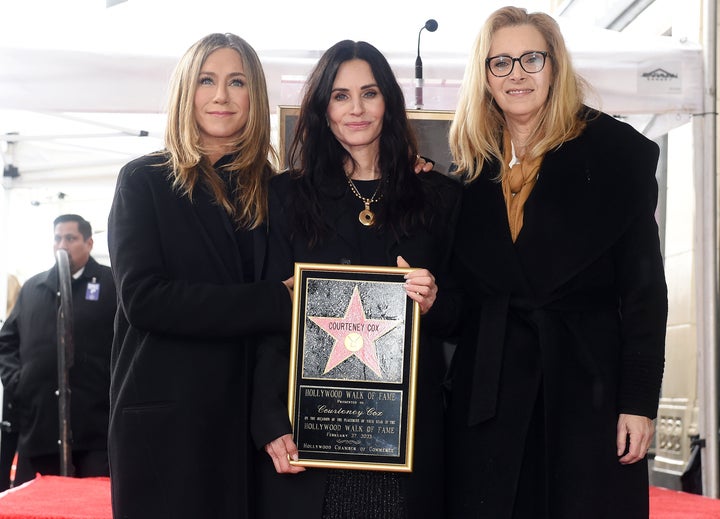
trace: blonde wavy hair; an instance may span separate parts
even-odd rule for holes
[[[268,95],[264,71],[255,50],[243,39],[233,34],[214,33],[204,37],[187,50],[177,65],[169,85],[168,118],[165,133],[166,152],[169,156],[166,164],[173,168],[173,186],[192,200],[194,191],[201,181],[211,190],[215,200],[233,219],[238,227],[251,229],[259,226],[267,216],[267,200],[268,180],[275,170],[277,156],[271,145],[270,131],[271,127]],[[210,162],[200,142],[199,128],[194,116],[194,98],[201,69],[210,53],[223,48],[232,48],[240,55],[247,80],[250,108],[247,122],[233,146],[233,160],[223,168],[233,173],[229,192]]]
[[[581,114],[586,84],[575,72],[557,21],[545,13],[528,13],[526,9],[514,7],[504,7],[492,13],[486,21],[476,39],[465,71],[455,116],[451,125],[449,137],[450,147],[458,173],[467,183],[477,178],[485,161],[502,160],[503,131],[506,125],[503,112],[494,101],[489,88],[486,62],[495,32],[502,28],[524,25],[533,26],[540,32],[547,44],[548,58],[552,64],[552,77],[548,98],[540,113],[537,126],[532,133],[528,142],[529,153],[525,159],[532,159],[542,155],[579,135],[585,127],[585,121]]]

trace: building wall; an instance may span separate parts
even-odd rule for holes
[[[651,479],[653,483],[669,488],[681,489],[681,478],[690,457],[691,437],[697,433],[697,339],[695,273],[695,193],[693,173],[693,124],[687,124],[669,132],[668,137],[665,227],[665,267],[668,290],[669,311],[667,329],[665,372],[656,428],[655,459]]]

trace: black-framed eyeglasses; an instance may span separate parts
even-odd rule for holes
[[[490,57],[485,60],[486,65],[492,74],[497,77],[505,77],[511,74],[514,68],[515,62],[518,62],[523,70],[528,73],[537,73],[543,70],[548,53],[545,51],[531,51],[524,53],[518,57],[513,57],[506,55],[501,55]]]

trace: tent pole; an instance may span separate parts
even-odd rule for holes
[[[696,234],[697,268],[697,304],[698,368],[699,425],[701,438],[705,439],[705,447],[702,451],[702,479],[704,495],[717,499],[719,490],[718,463],[718,343],[718,257],[717,214],[716,129],[716,49],[717,9],[715,0],[704,0],[702,27],[704,70],[703,113],[694,118],[693,127],[695,151]]]
[[[3,177],[0,186],[0,239],[2,243],[8,243],[9,229],[9,224],[10,186],[12,179]],[[6,313],[7,307],[7,298],[8,264],[8,252],[9,247],[3,247],[3,251],[0,255],[0,326],[7,317]]]

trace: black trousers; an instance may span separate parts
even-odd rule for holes
[[[21,454],[19,456],[14,486],[17,486],[35,478],[36,474],[47,475],[60,475],[60,458],[59,454],[47,455],[32,457],[26,457]],[[107,451],[82,451],[74,450],[72,453],[72,464],[74,468],[74,477],[109,477],[109,468]]]
[[[12,462],[14,458],[16,451],[19,435],[17,432],[2,430],[0,433],[0,492],[1,492],[10,488],[10,481]]]

